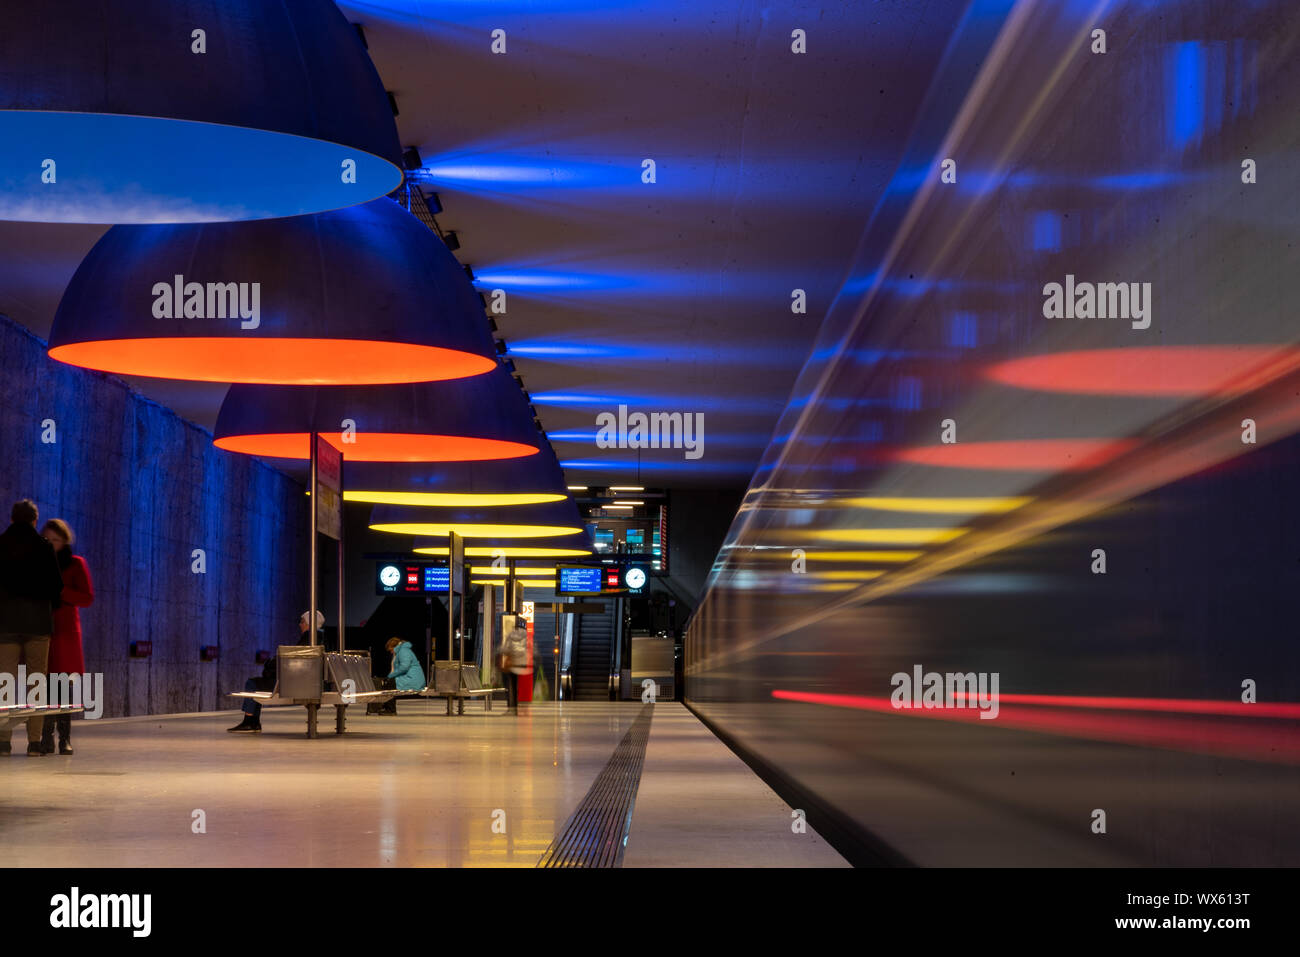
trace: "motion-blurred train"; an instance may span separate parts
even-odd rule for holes
[[[1043,2],[975,2],[955,30],[901,164],[866,229],[858,253],[719,556],[686,640],[686,700],[859,864],[1282,866],[1300,864],[1300,101],[1300,11],[1285,2]],[[997,716],[951,685],[996,675]],[[1143,318],[1117,299],[1120,285],[1147,291]],[[902,676],[921,678],[933,694],[898,693]]]

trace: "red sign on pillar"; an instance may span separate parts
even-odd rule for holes
[[[520,677],[518,692],[518,699],[522,702],[533,702],[533,687],[535,678],[534,669],[534,611],[535,607],[533,602],[521,602],[521,617],[525,620],[527,632],[527,662],[528,670],[527,674]]]

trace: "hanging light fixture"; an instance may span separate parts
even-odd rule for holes
[[[54,319],[48,354],[61,362],[112,373],[215,382],[302,384],[376,384],[453,379],[487,372],[497,365],[480,299],[452,254],[427,228],[396,203],[384,198],[356,207],[307,216],[242,223],[113,227],[90,251],[68,285]]]
[[[531,579],[553,579],[557,570],[555,565],[553,563],[544,565],[517,564],[515,570],[516,577]],[[487,577],[494,577],[503,574],[507,569],[483,563],[472,564],[470,570],[472,575]]]
[[[102,0],[73,8],[57,3],[6,4],[0,35],[0,219],[68,223],[159,223],[210,222],[292,216],[349,206],[383,196],[402,184],[400,149],[389,98],[355,30],[331,0],[274,3],[257,0]]]
[[[482,538],[468,539],[464,547],[466,557],[473,559],[519,559],[526,558],[549,559],[588,556],[594,553],[589,537],[585,532],[537,540],[521,540],[514,538]],[[448,547],[445,537],[416,537],[413,550],[417,554],[439,557],[448,557]]]
[[[348,476],[350,488],[344,492],[344,500],[380,504],[440,507],[504,507],[561,501],[569,497],[558,461],[548,446],[543,445],[538,454],[524,459],[440,463],[435,466],[414,466],[398,464],[363,463],[349,466]]]
[[[572,500],[532,506],[522,506],[505,511],[491,508],[447,508],[433,509],[396,505],[378,505],[372,510],[369,527],[377,532],[445,538],[452,531],[467,539],[467,544],[476,544],[475,539],[544,539],[583,533],[585,525]]]
[[[342,452],[346,462],[457,462],[528,457],[536,455],[542,440],[527,412],[525,399],[503,368],[498,367],[487,374],[463,380],[380,386],[340,387],[232,385],[218,413],[214,445],[228,451],[277,458],[308,459],[311,432],[317,432]]]

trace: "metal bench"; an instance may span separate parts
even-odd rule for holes
[[[383,702],[400,695],[396,690],[375,690],[368,655],[324,652],[320,646],[280,646],[277,655],[277,684],[271,692],[233,692],[228,696],[255,700],[264,707],[301,705],[307,708],[307,737],[317,738],[317,715],[319,708],[333,706],[336,710],[336,734],[342,734],[346,729],[346,709],[349,704]],[[328,691],[324,687],[327,675],[334,688]]]
[[[29,719],[35,717],[51,717],[59,715],[80,713],[84,712],[84,706],[47,706],[14,705],[10,706],[0,706],[0,734],[7,739],[13,728],[25,723]]]
[[[435,661],[434,685],[419,692],[417,696],[426,698],[445,697],[447,701],[447,714],[451,716],[453,700],[458,703],[457,714],[464,714],[464,701],[468,698],[483,698],[486,712],[491,710],[493,694],[506,691],[504,687],[484,688],[476,666],[467,664],[462,668],[457,661]]]

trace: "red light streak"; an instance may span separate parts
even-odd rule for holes
[[[995,719],[982,719],[978,707],[918,709],[894,707],[889,698],[805,692],[777,689],[771,693],[775,699],[942,720],[956,721],[1079,738],[1108,741],[1200,753],[1211,753],[1233,758],[1293,764],[1300,763],[1300,731],[1294,726],[1277,721],[1300,719],[1300,703],[1257,704],[1183,699],[1158,699],[999,694],[999,713]],[[1272,719],[1273,725],[1261,725],[1258,719]],[[1219,720],[1205,720],[1206,715],[1218,716]],[[1095,713],[1122,710],[1129,713]]]

